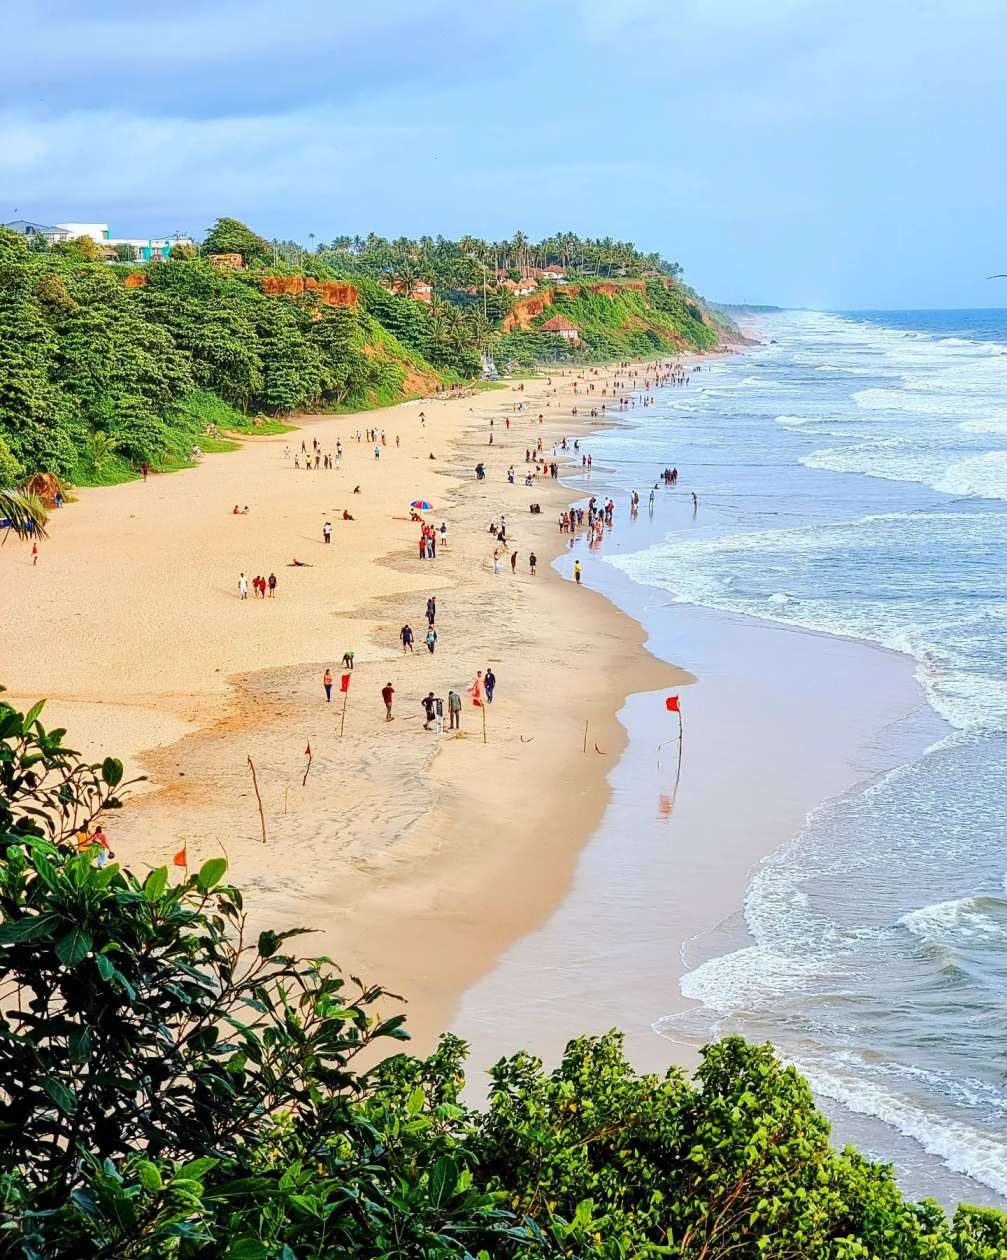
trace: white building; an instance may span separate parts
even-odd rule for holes
[[[111,237],[109,226],[103,223],[62,223],[57,225],[57,229],[68,234],[61,239],[72,239],[80,237],[87,237],[99,244],[112,247],[127,246],[131,248],[133,256],[132,261],[141,262],[168,258],[175,246],[180,244],[193,245],[191,238],[180,236],[160,238],[125,238]]]

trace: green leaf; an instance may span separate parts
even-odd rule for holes
[[[201,892],[207,892],[219,883],[227,869],[227,861],[223,858],[215,858],[207,861],[200,870],[197,876],[197,885]]]
[[[73,1092],[56,1079],[52,1078],[42,1078],[39,1083],[60,1110],[67,1114],[72,1113],[76,1105],[76,1098]]]
[[[76,926],[57,941],[55,949],[58,958],[68,967],[75,966],[83,960],[93,947],[93,939],[86,931]]]
[[[28,711],[25,715],[23,721],[23,728],[26,732],[36,720],[41,712],[45,704],[44,699],[35,703]]]
[[[84,1063],[90,1057],[92,1040],[91,1030],[89,1026],[85,1026],[70,1033],[68,1040],[71,1061],[75,1063]]]
[[[253,1237],[243,1237],[233,1241],[224,1256],[224,1260],[265,1260],[269,1253],[266,1247],[257,1239]]]
[[[436,1162],[430,1176],[430,1186],[429,1193],[432,1206],[436,1209],[453,1193],[457,1180],[457,1167],[449,1157],[441,1157]]]
[[[11,944],[40,938],[49,934],[53,924],[57,922],[56,916],[51,915],[43,916],[28,916],[21,919],[10,921],[0,926],[0,944]]]
[[[168,874],[166,866],[151,871],[144,882],[143,889],[146,899],[151,902],[159,900],[166,888],[168,880]]]
[[[156,1165],[149,1161],[143,1160],[137,1164],[137,1176],[142,1187],[151,1192],[160,1192],[163,1188],[163,1180],[160,1171]]]
[[[101,768],[101,776],[106,785],[113,787],[117,786],[121,780],[123,775],[123,765],[121,761],[115,758],[110,757],[106,757],[103,762]]]
[[[425,1102],[425,1093],[421,1086],[417,1086],[410,1093],[407,1103],[407,1110],[409,1115],[415,1115],[421,1111]]]

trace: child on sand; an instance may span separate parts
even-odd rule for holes
[[[331,702],[331,694],[333,682],[333,677],[330,668],[327,667],[323,676],[323,686],[325,693],[327,702]]]

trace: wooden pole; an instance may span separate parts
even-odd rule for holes
[[[260,819],[262,838],[262,842],[265,846],[267,842],[266,827],[261,797],[257,783],[257,778],[255,768],[250,755],[247,755],[247,761],[251,771],[253,786],[257,800]]]
[[[312,764],[313,757],[310,750],[308,753],[308,760],[304,776],[302,780],[302,788],[306,785],[306,781]],[[310,749],[310,742],[307,747]]]
[[[484,699],[481,703],[482,723],[482,732],[483,744],[487,743],[486,712],[486,702]]]
[[[589,724],[586,719],[585,724],[583,742],[583,753],[587,753],[588,737],[588,732]]]
[[[679,721],[679,744],[675,791],[676,795],[681,774],[683,750],[683,738],[684,730],[681,709],[678,710]]]
[[[348,690],[343,693],[344,697],[341,715],[340,730],[339,735],[341,739],[343,737],[348,697]]]

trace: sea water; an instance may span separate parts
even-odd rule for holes
[[[861,1117],[872,1153],[912,1159],[973,1179],[984,1202],[1007,1196],[1007,390],[1007,311],[833,314],[795,312],[763,317],[756,330],[763,343],[743,355],[705,364],[687,389],[662,390],[655,406],[632,410],[633,427],[592,438],[593,462],[610,466],[614,485],[647,494],[658,469],[677,463],[683,489],[700,497],[696,520],[643,550],[608,558],[634,581],[661,588],[677,600],[873,642],[910,655],[927,700],[948,731],[926,753],[812,812],[802,830],[759,867],[748,890],[739,931],[722,930],[690,943],[682,989],[695,1008],[655,1023],[668,1037],[704,1039],[734,1031],[773,1042],[844,1115]]]

